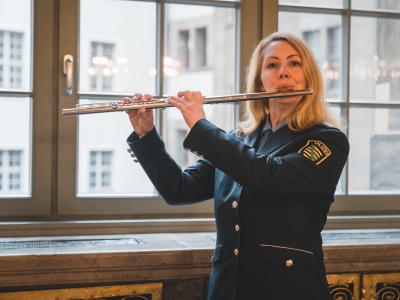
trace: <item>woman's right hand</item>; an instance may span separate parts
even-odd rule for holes
[[[125,111],[129,116],[130,121],[134,130],[137,135],[141,138],[149,132],[154,128],[154,116],[153,109],[140,108],[140,109]],[[139,102],[141,99],[146,100],[153,99],[152,95],[148,94],[143,95],[138,93],[133,96],[133,98],[125,97],[123,99],[124,102],[127,103]]]

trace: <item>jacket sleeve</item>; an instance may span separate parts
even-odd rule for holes
[[[213,198],[214,188],[215,168],[210,164],[204,160],[200,160],[194,165],[188,168],[183,171],[166,151],[164,143],[155,128],[153,130],[140,139],[134,131],[126,140],[129,146],[135,154],[141,165],[159,193],[168,204],[175,205],[196,203]]]
[[[184,147],[196,152],[201,155],[221,171],[230,177],[239,184],[264,198],[274,201],[304,201],[334,194],[339,179],[343,168],[347,160],[349,149],[347,138],[341,131],[334,128],[327,128],[307,133],[285,145],[276,153],[265,155],[257,153],[254,148],[248,146],[239,139],[221,130],[204,119],[197,122],[192,129],[184,142]],[[322,142],[330,151],[330,155],[319,163],[308,158],[300,151],[310,141]]]

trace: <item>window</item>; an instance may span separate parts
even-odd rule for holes
[[[113,73],[119,71],[114,66],[113,54],[114,48],[113,44],[106,43],[92,42],[91,45],[91,67],[88,71],[91,78],[91,90],[98,91],[112,91],[112,79]]]
[[[187,30],[180,30],[179,33],[179,56],[182,63],[182,68],[187,69],[189,69],[190,65],[189,48],[189,31]]]
[[[328,50],[327,58],[328,80],[326,83],[328,89],[330,90],[339,88],[339,71],[341,47],[340,29],[339,25],[334,27],[327,28],[328,31],[327,38],[327,52]]]
[[[308,45],[312,51],[315,57],[315,58],[320,65],[321,61],[321,49],[320,30],[318,29],[316,30],[310,30],[304,31],[302,35],[304,40]]]
[[[111,185],[112,155],[112,151],[90,151],[90,157],[89,178],[90,176],[89,184],[89,188],[91,192],[107,191],[111,189]]]
[[[205,28],[198,28],[195,30],[196,34],[196,65],[198,68],[207,66],[207,29]]]
[[[76,95],[68,96],[62,93],[60,99],[65,107],[72,107],[78,104],[119,100],[124,96],[131,96],[136,92],[153,94],[156,98],[166,94],[174,94],[183,89],[201,90],[204,95],[226,95],[238,92],[237,78],[237,28],[236,23],[240,3],[213,1],[206,1],[200,5],[187,1],[178,4],[168,3],[163,4],[164,18],[157,17],[158,4],[152,1],[108,1],[80,0],[79,5],[79,36],[71,32],[74,39],[63,44],[74,45],[74,51],[59,49],[63,53],[79,53],[80,62],[76,67],[80,75],[75,82]],[[126,139],[132,131],[126,115],[111,113],[66,118],[59,121],[60,135],[69,139],[60,139],[60,156],[65,159],[58,162],[59,177],[67,173],[76,181],[63,181],[59,183],[57,208],[59,214],[72,215],[84,213],[94,215],[120,214],[121,218],[126,214],[174,214],[175,209],[164,203],[142,169],[127,152]],[[178,112],[172,108],[156,112],[156,122],[171,155],[184,167],[199,158],[182,150],[182,143],[188,128]],[[232,130],[234,123],[235,105],[230,104],[206,108],[208,118],[226,130]],[[211,201],[193,206],[179,208],[180,212],[213,216]],[[77,136],[73,131],[67,123],[76,126]],[[95,5],[96,16],[92,14]],[[62,82],[59,89],[65,89]],[[107,74],[111,74],[107,84]],[[131,18],[134,13],[137,17]]]
[[[23,59],[23,46],[24,36],[22,32],[5,31],[0,29],[0,88],[6,88],[17,89],[22,87],[22,77],[23,72],[22,67],[24,62]]]
[[[215,0],[144,1],[46,0],[19,0],[0,5],[0,213],[2,220],[33,220],[48,221],[44,226],[63,226],[61,221],[78,220],[87,223],[87,233],[92,235],[99,220],[109,220],[102,233],[116,232],[207,231],[214,229],[212,200],[193,206],[172,207],[165,204],[141,168],[128,153],[125,141],[132,130],[125,114],[113,113],[61,118],[60,109],[73,107],[78,103],[94,103],[106,101],[118,101],[137,92],[150,93],[158,97],[185,89],[200,90],[205,95],[227,95],[243,92],[247,64],[255,44],[264,36],[278,29],[294,33],[308,42],[320,64],[325,84],[325,95],[337,113],[349,121],[346,131],[351,145],[349,161],[338,186],[331,212],[338,227],[355,226],[370,227],[368,215],[392,215],[400,210],[398,148],[400,127],[399,62],[399,31],[400,9],[394,2],[352,0],[349,8],[343,0],[330,0],[328,7],[324,1],[306,0],[231,1]],[[156,123],[170,153],[183,167],[196,161],[197,157],[183,150],[181,144],[188,131],[180,115],[172,109],[156,112]],[[225,130],[231,130],[239,117],[239,106],[229,105],[205,106],[207,119]],[[74,57],[73,94],[66,94],[66,80],[60,60],[66,53]],[[398,218],[380,218],[390,226],[397,226]],[[73,222],[68,225],[77,229],[73,233],[82,234],[81,222]],[[25,232],[26,221],[20,223],[18,232]],[[190,226],[175,225],[186,219]],[[163,221],[150,221],[161,216]]]
[[[399,35],[400,13],[396,2],[384,1],[377,1],[373,7],[365,6],[376,2],[351,1],[353,7],[343,7],[347,2],[330,3],[329,8],[319,4],[312,4],[310,0],[280,2],[279,11],[279,29],[292,32],[303,38],[313,50],[321,48],[321,58],[320,65],[325,83],[325,95],[338,113],[348,121],[347,133],[350,141],[350,154],[347,166],[337,190],[337,197],[331,211],[333,215],[345,210],[348,215],[356,210],[366,214],[382,213],[383,202],[394,212],[399,208],[396,202],[400,194],[400,162],[398,158],[399,132],[400,91],[399,87],[400,55],[398,51],[392,51],[400,46],[400,40],[394,37]],[[318,30],[321,34],[319,42],[315,37]],[[380,12],[382,8],[393,13]],[[352,9],[359,10],[355,14]],[[300,31],[305,26],[306,30]]]
[[[0,150],[0,194],[6,195],[11,193],[11,194],[22,191],[22,172],[23,168],[22,155],[22,150]]]

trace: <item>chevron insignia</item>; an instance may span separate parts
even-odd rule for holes
[[[318,165],[324,161],[327,157],[331,155],[331,152],[329,148],[322,142],[318,140],[308,140],[307,144],[298,151],[298,152],[308,159],[314,162]]]

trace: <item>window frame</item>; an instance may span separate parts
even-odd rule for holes
[[[78,0],[32,0],[33,28],[33,49],[32,90],[16,92],[0,90],[0,96],[32,97],[32,196],[27,198],[0,198],[0,237],[23,236],[92,234],[215,231],[215,223],[213,215],[213,201],[208,201],[198,206],[174,207],[168,206],[160,197],[137,199],[118,199],[117,203],[134,201],[137,209],[128,214],[112,209],[117,206],[115,201],[99,210],[96,205],[103,205],[99,199],[77,199],[75,195],[76,187],[76,137],[77,127],[74,118],[61,118],[61,108],[74,106],[77,98],[76,90],[70,99],[65,94],[65,78],[62,72],[62,56],[68,52],[78,59],[77,47],[78,17],[76,13],[79,9]],[[350,0],[344,0],[344,8],[328,8],[297,5],[279,4],[279,0],[256,0],[228,1],[204,0],[202,1],[190,1],[191,5],[206,4],[237,5],[239,10],[237,47],[241,49],[238,55],[236,67],[238,92],[244,92],[244,81],[246,69],[255,44],[263,37],[278,30],[278,11],[287,11],[338,14],[342,15],[342,45],[348,45],[342,47],[342,94],[347,101],[331,101],[332,104],[341,105],[346,118],[351,107],[397,107],[398,103],[373,103],[366,101],[349,101],[349,84],[350,20],[351,16],[361,16],[398,18],[400,13],[349,9]],[[377,194],[349,195],[346,183],[346,194],[335,196],[325,229],[387,228],[395,228],[400,226],[400,195],[381,195]],[[170,3],[185,4],[186,0],[157,0],[158,18],[163,24],[163,5]],[[72,208],[78,200],[84,202],[87,209],[91,209],[91,214]],[[157,61],[159,66],[163,56],[163,47],[158,45]],[[163,31],[159,27],[157,40],[163,40]],[[74,68],[74,86],[77,86],[77,68]],[[157,90],[162,90],[163,82],[157,79]],[[235,113],[236,121],[243,112],[238,108]],[[347,165],[343,176],[348,177]],[[64,172],[72,166],[73,172]],[[67,28],[68,34],[60,34]],[[120,99],[120,95],[114,95],[115,99]],[[162,114],[158,121],[162,124]]]
[[[61,216],[70,215],[94,215],[128,217],[141,217],[152,218],[158,215],[187,217],[196,216],[213,217],[213,201],[206,201],[195,205],[174,207],[167,205],[160,196],[134,197],[82,197],[76,196],[76,175],[77,143],[75,135],[77,131],[77,118],[65,118],[59,120],[58,131],[58,157],[64,158],[58,161],[57,204],[57,214]],[[66,54],[71,54],[74,58],[76,67],[79,63],[78,37],[79,27],[79,0],[60,0],[60,40],[59,61]],[[203,1],[174,1],[157,1],[157,46],[157,55],[156,64],[158,70],[163,61],[164,37],[164,5],[172,3],[176,4],[207,5],[237,8],[238,12],[241,8],[242,3],[234,1],[207,0]],[[86,93],[73,90],[72,95],[65,95],[65,78],[59,74],[59,102],[64,107],[73,107],[78,99],[99,99],[103,98],[120,100],[122,95],[115,93]],[[156,78],[156,91],[163,91],[163,76],[160,72]],[[162,123],[162,112],[157,111],[158,128],[161,136],[163,132]],[[78,86],[78,68],[74,67],[74,87]],[[236,27],[237,33],[241,23],[239,19],[242,15],[237,12],[238,19]],[[236,79],[237,83],[241,80]]]
[[[52,210],[51,199],[53,191],[52,188],[54,181],[53,154],[55,129],[55,116],[57,109],[56,104],[53,100],[55,97],[55,86],[47,83],[53,82],[53,67],[57,65],[54,55],[55,43],[54,31],[49,31],[48,28],[54,28],[54,10],[57,8],[53,1],[49,0],[31,1],[31,19],[32,45],[25,45],[25,47],[31,47],[32,62],[31,69],[31,89],[26,90],[22,89],[15,90],[9,89],[0,89],[0,96],[15,98],[24,97],[31,98],[30,144],[31,150],[30,160],[31,180],[30,196],[24,197],[0,198],[0,218],[3,220],[13,220],[29,216],[50,215]],[[46,101],[42,101],[38,99],[46,99]]]

